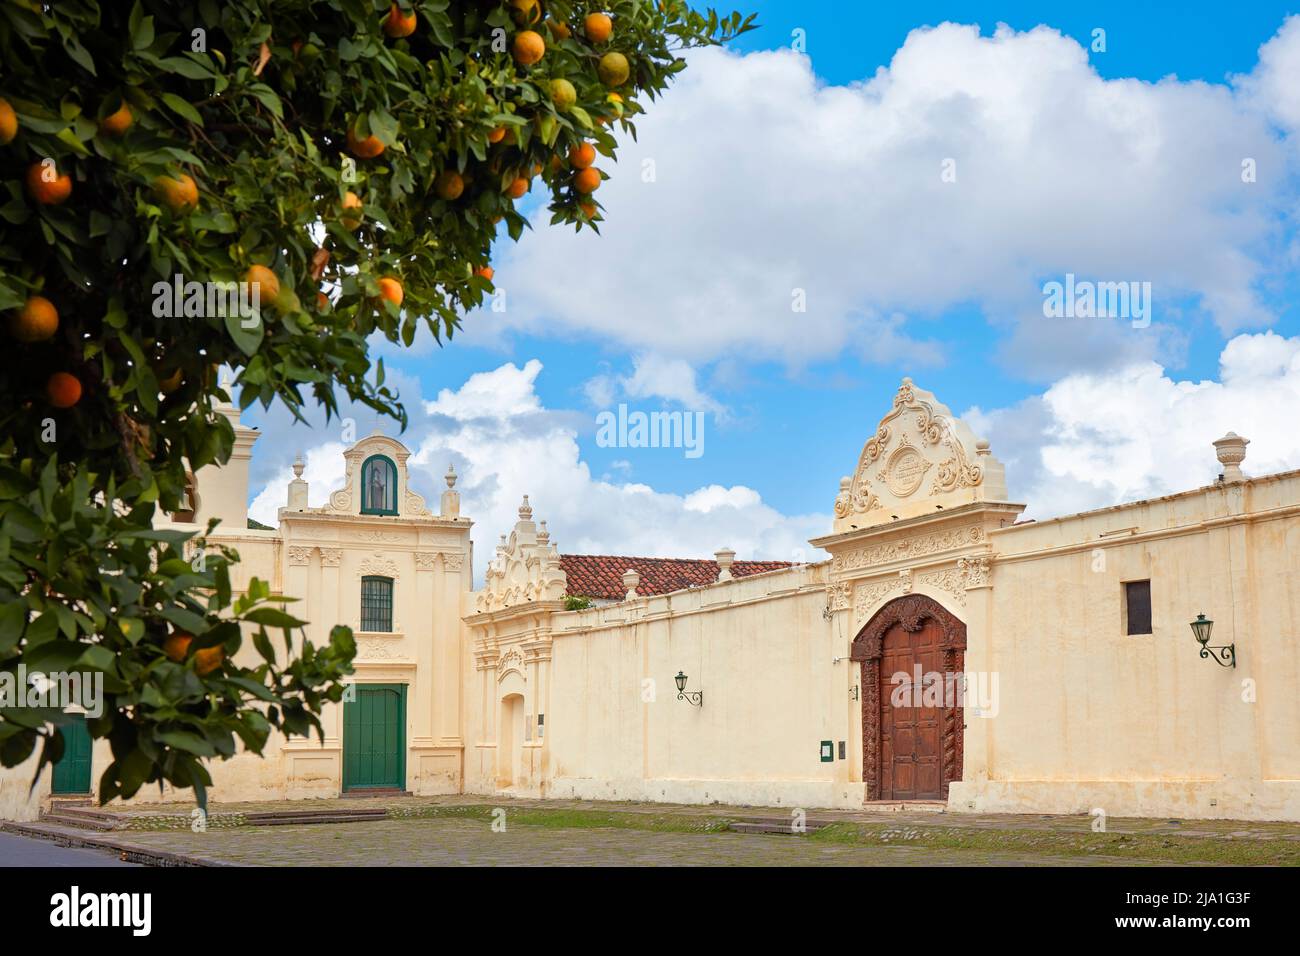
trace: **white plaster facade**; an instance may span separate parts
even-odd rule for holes
[[[566,584],[557,549],[525,499],[478,592],[472,591],[470,521],[461,517],[452,474],[436,515],[406,486],[406,448],[374,434],[347,451],[348,480],[323,509],[307,508],[305,485],[292,482],[278,530],[221,532],[244,556],[238,586],[254,573],[295,598],[317,641],[337,622],[359,627],[361,577],[376,573],[394,581],[392,631],[358,634],[357,683],[405,685],[405,791],[856,808],[878,796],[879,724],[867,675],[869,631],[905,599],[936,609],[964,636],[962,671],[998,682],[995,707],[953,710],[960,737],[944,743],[946,805],[951,811],[1073,812],[1300,821],[1300,471],[1248,479],[1239,469],[1245,441],[1230,435],[1214,444],[1225,473],[1214,485],[1048,521],[1017,523],[1023,505],[1008,501],[1003,465],[935,396],[905,380],[835,499],[832,533],[811,542],[831,553],[830,560],[579,611],[564,611]],[[213,767],[215,800],[335,796],[343,786],[343,722],[339,707],[325,713],[326,741],[274,742],[263,760],[246,755]],[[199,476],[199,522],[216,513],[231,530],[246,525],[247,458],[238,456],[226,468]],[[398,470],[398,515],[361,514],[361,463],[378,453],[393,459]],[[29,801],[21,768],[0,780],[0,813],[31,816],[50,788],[47,779]],[[1150,580],[1151,633],[1126,633],[1125,584]],[[1188,625],[1201,612],[1215,620],[1211,646],[1235,645],[1235,669],[1201,654]],[[242,448],[250,448],[256,433],[238,425]],[[678,673],[700,704],[677,692]]]

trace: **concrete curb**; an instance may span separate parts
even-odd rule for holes
[[[22,836],[51,841],[62,846],[103,850],[118,854],[121,860],[156,867],[220,867],[241,866],[246,864],[234,864],[202,857],[149,848],[72,829],[41,824],[34,824],[0,821],[0,830]]]

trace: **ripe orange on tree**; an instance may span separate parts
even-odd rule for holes
[[[182,174],[178,177],[160,176],[153,181],[154,189],[163,203],[174,213],[178,214],[192,211],[197,207],[199,195],[195,181],[188,174]]]
[[[601,186],[602,178],[600,171],[594,167],[588,167],[579,171],[574,177],[573,184],[576,191],[585,195],[593,192]]]
[[[488,265],[478,266],[473,273],[489,281],[493,280],[494,272],[492,267]]]
[[[184,660],[193,639],[191,634],[180,632],[175,632],[168,635],[163,644],[164,655],[170,660],[178,663]]]
[[[59,319],[57,310],[51,301],[41,295],[33,295],[27,299],[22,308],[11,314],[9,324],[11,335],[20,342],[33,343],[49,339],[57,330]]]
[[[225,658],[225,652],[222,646],[218,645],[213,647],[202,648],[195,652],[194,658],[195,662],[195,671],[201,676],[205,676],[220,667]]]
[[[67,372],[60,371],[52,374],[47,381],[46,388],[46,393],[50,402],[55,408],[66,409],[76,405],[82,396],[83,390],[80,380],[74,375]]]
[[[383,24],[383,31],[388,37],[399,38],[406,37],[412,34],[416,27],[417,17],[413,10],[409,15],[403,15],[398,4],[395,3],[391,5],[389,13]]]
[[[384,152],[385,146],[373,133],[363,139],[358,136],[355,129],[349,128],[347,135],[347,142],[349,150],[356,156],[363,159],[375,158]]]
[[[596,161],[596,151],[592,143],[584,142],[569,149],[569,160],[574,169],[580,170],[588,168]]]
[[[123,103],[118,109],[99,123],[100,130],[107,135],[116,137],[124,134],[134,122],[134,116],[127,103]]]
[[[245,276],[245,280],[252,288],[256,290],[259,298],[259,303],[268,303],[278,297],[280,290],[280,284],[278,278],[273,271],[264,266],[256,264],[249,267]]]
[[[355,229],[359,227],[364,217],[362,200],[353,192],[348,190],[341,203],[340,221],[349,229]]]
[[[522,177],[516,177],[509,186],[506,191],[507,195],[513,199],[518,199],[528,192],[529,186],[528,180]]]
[[[503,126],[496,127],[487,134],[487,138],[489,142],[494,144],[499,142],[505,138],[506,132],[506,128]]]
[[[68,174],[59,174],[53,161],[44,160],[31,164],[27,169],[26,182],[29,193],[36,202],[43,205],[56,205],[66,200],[72,191],[72,181]]]
[[[598,207],[593,201],[586,200],[579,203],[580,208],[589,219],[594,219],[598,212]]]
[[[435,180],[435,191],[440,198],[447,201],[453,201],[461,196],[464,190],[464,179],[459,173],[453,170],[444,170]]]
[[[594,13],[586,16],[583,25],[584,35],[593,43],[606,43],[612,34],[612,20],[608,15],[601,13]]]
[[[0,98],[0,145],[7,145],[15,138],[18,128],[17,116],[13,108],[6,99]]]
[[[521,23],[534,24],[540,19],[541,11],[538,0],[509,0],[516,20]]]
[[[512,54],[517,63],[524,66],[530,66],[535,64],[543,58],[545,51],[545,41],[536,31],[526,30],[517,34],[512,45]]]
[[[381,298],[391,302],[395,305],[400,307],[404,298],[404,290],[401,283],[398,279],[390,277],[382,277],[378,282]]]

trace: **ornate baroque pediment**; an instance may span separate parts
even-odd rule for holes
[[[532,518],[532,510],[526,495],[519,510],[519,518],[508,539],[503,536],[495,557],[488,565],[483,588],[476,596],[476,611],[481,612],[494,611],[540,601],[563,600],[567,589],[566,575],[561,568],[558,550],[550,540],[543,521],[540,530]]]
[[[372,455],[383,455],[391,459],[397,467],[397,497],[399,514],[409,517],[427,517],[431,515],[423,497],[409,488],[407,461],[411,453],[402,443],[377,431],[352,446],[345,453],[345,479],[343,487],[332,492],[323,511],[346,514],[359,514],[361,510],[361,494],[360,483],[363,462]],[[389,532],[375,531],[370,533],[376,542],[388,540],[385,536]]]
[[[905,378],[893,399],[893,405],[864,446],[853,475],[843,478],[834,508],[836,533],[853,530],[979,501],[1002,501],[1006,499],[1004,468],[990,453],[988,443],[976,439],[972,431],[933,395]]]

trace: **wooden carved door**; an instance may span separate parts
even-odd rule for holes
[[[918,630],[909,631],[897,623],[885,633],[880,669],[881,743],[880,800],[939,800],[942,794],[943,670],[942,629],[937,621],[929,619]]]

